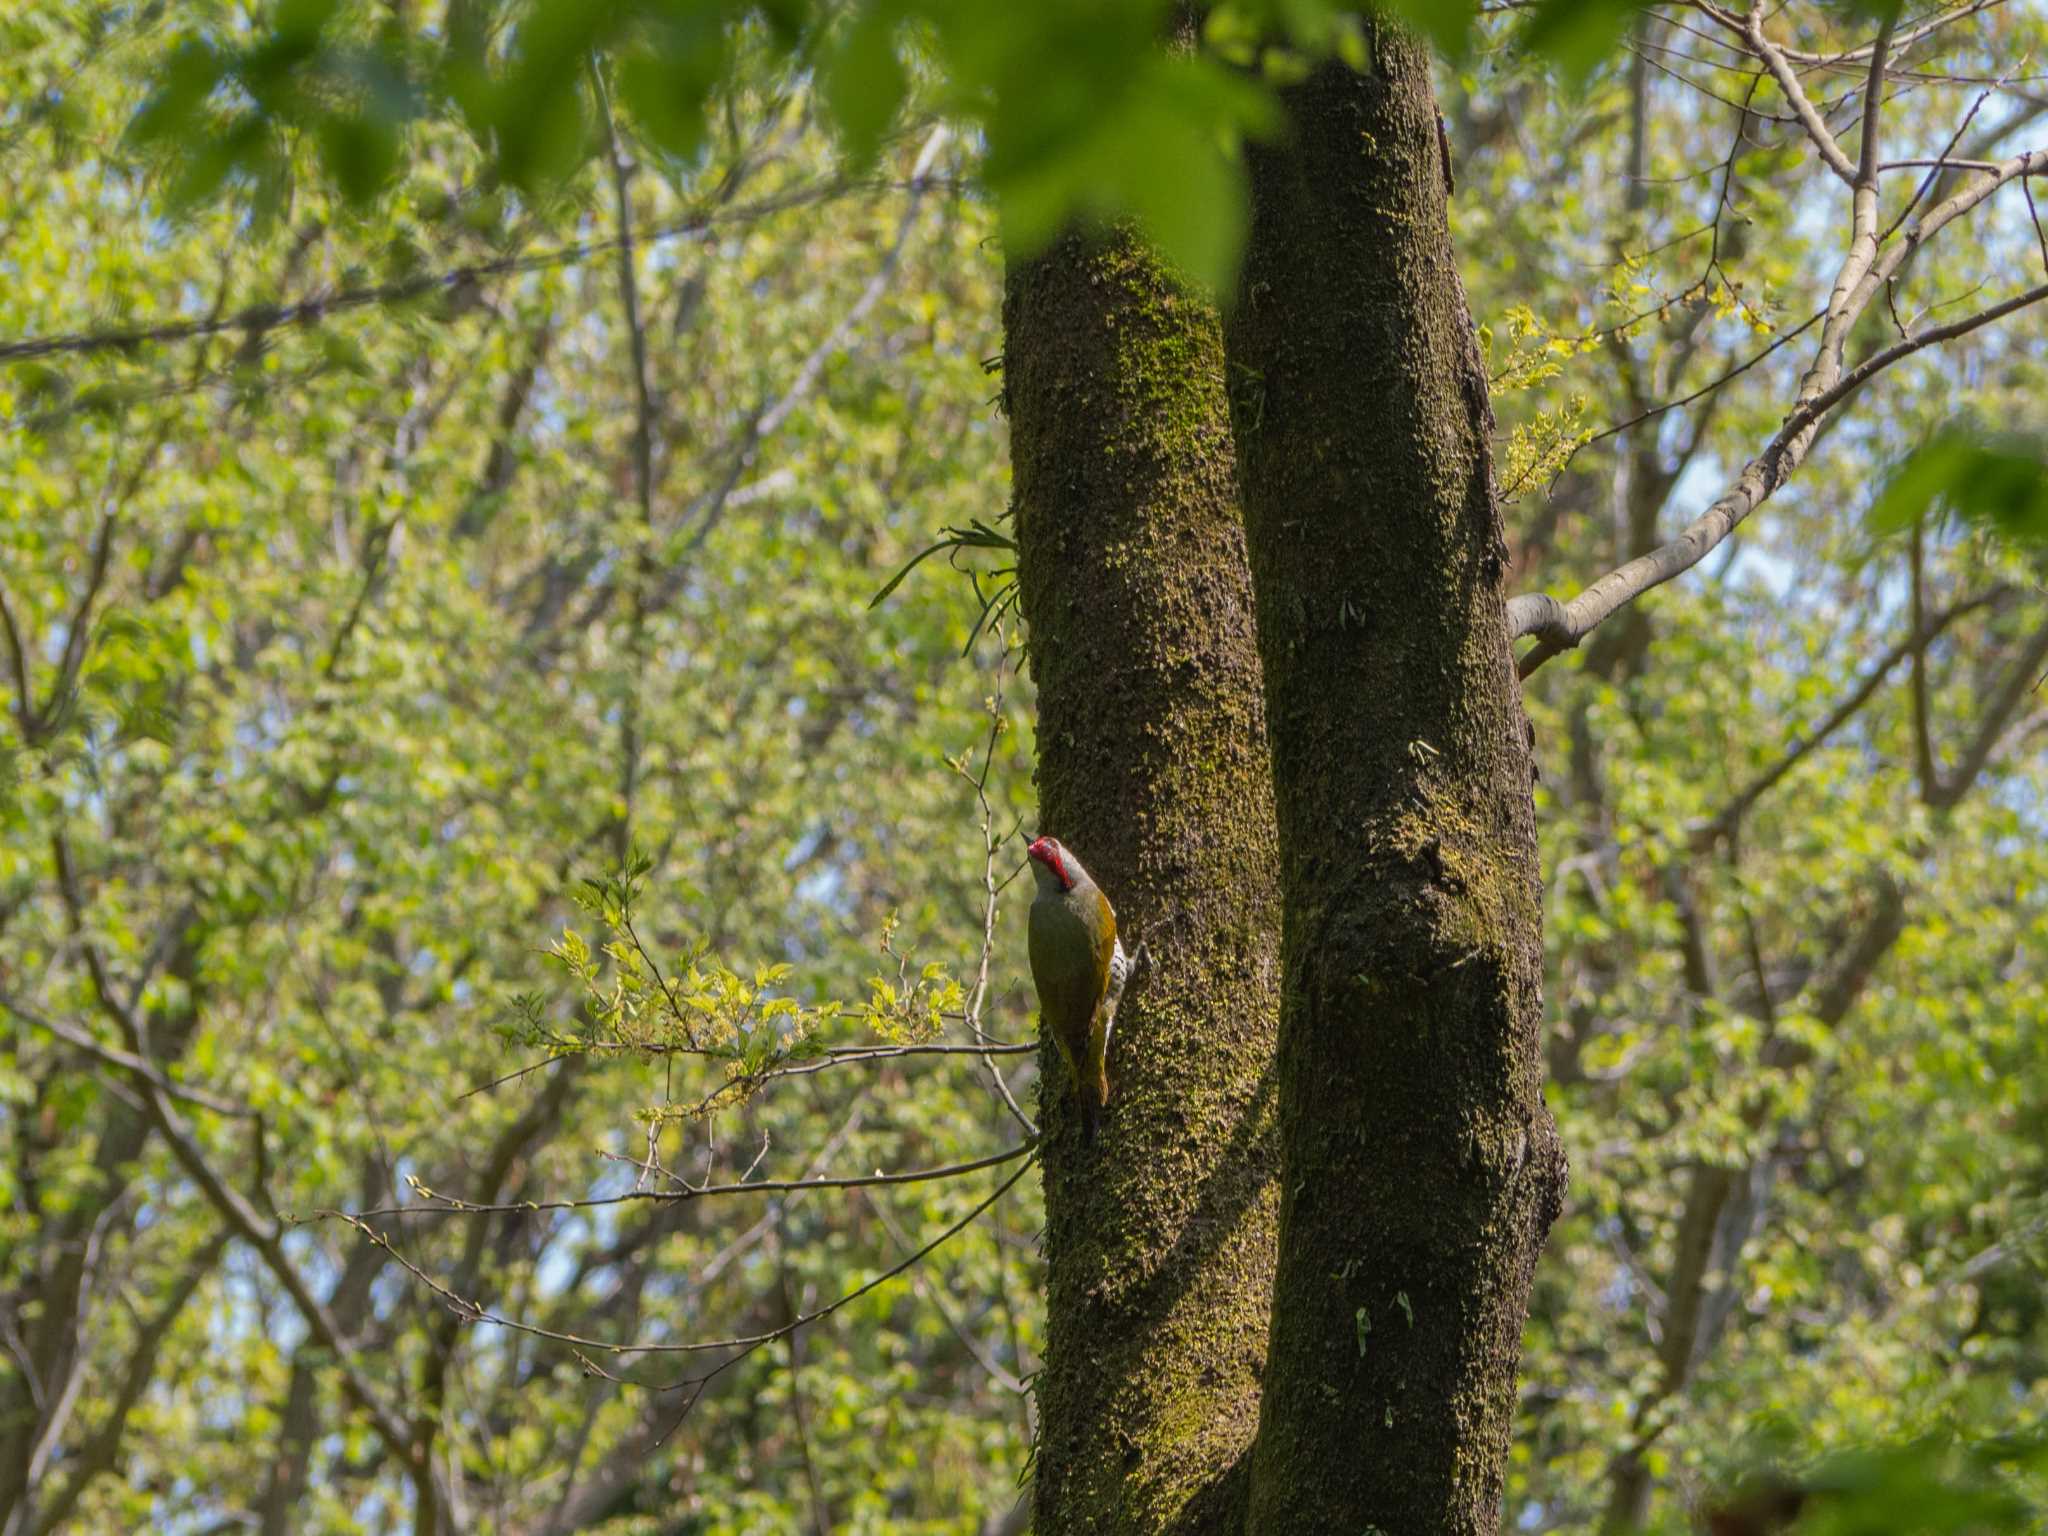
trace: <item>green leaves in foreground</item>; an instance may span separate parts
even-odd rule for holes
[[[533,198],[562,186],[600,142],[588,61],[605,60],[623,111],[649,150],[687,166],[699,152],[737,57],[759,51],[793,77],[818,84],[824,110],[856,168],[872,164],[914,93],[922,109],[973,125],[983,142],[982,178],[1000,206],[1005,239],[1028,251],[1075,217],[1137,217],[1170,258],[1197,279],[1221,286],[1233,272],[1245,219],[1240,143],[1278,131],[1276,88],[1331,55],[1369,70],[1381,22],[1348,0],[1238,0],[1209,8],[1204,48],[1170,49],[1179,8],[1168,0],[1046,0],[1009,8],[956,0],[454,0],[436,25],[407,24],[368,0],[275,0],[254,27],[189,20],[168,45],[152,92],[129,125],[132,142],[165,153],[171,204],[188,208],[235,189],[262,211],[279,211],[311,164],[354,203],[365,203],[394,184],[416,124],[459,122],[482,149],[495,179]],[[1575,79],[1610,55],[1640,0],[1543,0],[1507,24]],[[1389,0],[1387,12],[1454,58],[1470,48],[1479,8],[1474,0]]]
[[[2016,542],[2048,543],[2048,441],[2019,433],[1981,434],[1950,426],[1906,458],[1871,509],[1870,524],[1882,534],[1908,528],[1933,512],[1946,511]]]
[[[1896,1445],[1856,1450],[1829,1457],[1797,1480],[1765,1479],[1708,1513],[1709,1529],[1732,1536],[1786,1529],[1793,1516],[1801,1536],[1885,1536],[1906,1531],[1932,1536],[2037,1530],[2042,1511],[2030,1488],[2048,1468],[2048,1444],[2038,1434],[1965,1441],[1935,1435]]]

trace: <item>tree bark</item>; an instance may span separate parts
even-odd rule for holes
[[[1112,1096],[1098,1146],[1084,1148],[1068,1072],[1050,1046],[1041,1057],[1048,1317],[1034,1491],[1039,1535],[1241,1530],[1245,1461],[1257,1422],[1278,1213],[1272,1060],[1279,991],[1277,854],[1249,576],[1236,501],[1220,333],[1214,311],[1125,232],[1067,239],[1010,273],[1004,311],[1020,597],[1038,695],[1040,827],[1067,842],[1111,898],[1127,948],[1142,938],[1151,957],[1126,994],[1111,1049]]]
[[[1445,223],[1446,178],[1425,52],[1392,26],[1372,19],[1372,60],[1363,74],[1332,63],[1285,93],[1287,140],[1251,152],[1252,222],[1239,299],[1226,322],[1232,406],[1257,607],[1279,823],[1285,939],[1277,1074],[1284,1192],[1267,1371],[1246,1528],[1262,1536],[1379,1530],[1404,1536],[1497,1530],[1531,1272],[1564,1188],[1564,1155],[1540,1090],[1540,900],[1530,752],[1504,617],[1505,546],[1490,475],[1485,379]]]

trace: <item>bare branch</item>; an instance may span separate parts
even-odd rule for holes
[[[1996,171],[1999,163],[1983,159],[1931,158],[1908,158],[1883,162],[1878,168],[1882,173],[1900,169],[1925,167],[1940,170]]]
[[[836,1065],[917,1055],[992,1054],[1027,1054],[1037,1051],[1036,1045],[990,1041],[977,1045],[922,1044],[843,1047],[828,1048],[819,1059],[800,1065],[774,1068],[749,1080],[757,1084],[771,1077],[805,1075]],[[574,1047],[476,1085],[458,1096],[458,1101],[496,1088],[562,1062],[579,1060],[588,1054],[609,1052],[632,1053],[649,1056],[694,1055],[717,1057],[719,1053],[698,1047],[650,1042],[573,1042]]]
[[[1899,14],[1899,6],[1895,2],[1884,13],[1877,36],[1872,45],[1863,108],[1861,144],[1855,184],[1859,189],[1869,187],[1874,198],[1879,162],[1879,116],[1885,97],[1885,74],[1889,50]]]
[[[1524,679],[1553,656],[1578,644],[1593,628],[1625,604],[1697,564],[1788,479],[1803,459],[1817,421],[1883,370],[1910,354],[1973,331],[2048,297],[2048,284],[2042,284],[1958,321],[1930,329],[1887,348],[1832,379],[1826,363],[1831,337],[1837,346],[1849,320],[1836,323],[1834,311],[1823,338],[1823,355],[1809,371],[1801,401],[1760,456],[1750,461],[1721,497],[1671,542],[1603,576],[1567,604],[1545,593],[1519,595],[1506,604],[1511,637],[1535,636],[1540,642],[1521,658],[1518,671]],[[1866,278],[1845,298],[1842,314],[1851,318],[1873,289]],[[2048,165],[2048,150],[2018,158]]]
[[[35,715],[32,691],[27,668],[27,659],[23,639],[8,601],[4,583],[0,583],[0,633],[4,633],[17,696],[15,710],[19,727],[25,737],[29,734]]]
[[[0,1006],[32,1026],[46,1032],[102,1062],[148,1081],[150,1085],[171,1097],[224,1116],[250,1119],[256,1113],[246,1106],[166,1077],[146,1059],[101,1041],[81,1027],[48,1018],[28,1008],[6,992],[0,990]]]
[[[688,1185],[675,1189],[635,1190],[612,1196],[570,1200],[474,1203],[437,1193],[416,1182],[414,1187],[424,1199],[435,1203],[373,1208],[354,1213],[322,1208],[313,1214],[319,1219],[338,1219],[360,1228],[368,1217],[549,1212],[583,1210],[640,1202],[669,1203],[728,1195],[781,1193],[801,1190],[844,1189],[929,1182],[1004,1164],[1032,1152],[1036,1141],[1026,1141],[989,1156],[961,1163],[901,1173],[828,1178],[815,1176],[794,1180],[764,1180],[724,1184]]]
[[[615,236],[450,268],[391,283],[311,294],[301,299],[254,305],[227,315],[110,330],[66,333],[0,343],[0,363],[51,356],[127,350],[232,332],[262,332],[315,323],[350,310],[400,304],[444,293],[455,294],[488,280],[573,265],[619,250],[621,240]],[[902,190],[906,183],[859,182],[833,177],[724,212],[692,214],[639,233],[642,243],[701,236],[714,229],[812,205],[857,190]],[[918,178],[907,184],[913,192],[952,182],[945,178]]]
[[[495,1325],[533,1337],[614,1356],[685,1354],[732,1349],[745,1353],[785,1336],[790,1331],[829,1314],[904,1272],[981,1215],[1029,1171],[1033,1161],[1028,1160],[979,1205],[906,1260],[819,1309],[765,1333],[713,1340],[651,1343],[626,1343],[597,1339],[527,1323],[491,1311],[463,1297],[399,1253],[387,1235],[357,1215],[335,1211],[319,1212],[353,1226],[468,1322]],[[664,1386],[662,1391],[701,1385],[741,1358],[736,1355],[703,1376]],[[585,1359],[587,1370],[623,1385],[649,1385],[626,1381]],[[829,1180],[783,1186],[798,1190],[831,1186]],[[1033,1147],[1024,1147],[993,1161],[1004,1161]]]
[[[1858,174],[1819,114],[1785,56],[1763,32],[1761,4],[1753,4],[1741,28],[1752,49],[1770,71],[1826,165],[1847,183],[1855,184]]]
[[[1808,426],[1891,365],[1919,350],[1965,335],[2048,298],[2048,283],[2044,283],[1957,321],[1928,330],[1882,350],[1842,376],[1838,382],[1793,413],[1787,423]]]
[[[1916,187],[1912,196],[1887,228],[1882,238],[1888,240],[1908,220],[1942,175],[1956,169],[1966,168],[1997,172],[1998,162],[1986,162],[1965,157],[1961,160],[1951,161],[1975,117],[1996,88],[1991,86],[1979,94],[1956,127],[1938,157],[1927,162],[1927,173]],[[1985,140],[1987,148],[2008,131],[2011,125],[1999,125]]]
[[[1974,209],[2009,182],[2028,177],[2048,174],[2048,149],[2017,153],[1983,174],[1984,179],[1968,182],[1948,198],[1930,208],[1922,220],[1905,225],[1905,240],[1888,251],[1883,260],[1875,265],[1865,281],[1870,287],[1890,277],[1944,226]]]
[[[1914,630],[1881,657],[1852,692],[1819,724],[1792,743],[1774,765],[1754,778],[1714,816],[1693,830],[1692,840],[1694,848],[1702,850],[1730,834],[1757,801],[1826,741],[1865,705],[1900,662],[1911,656],[1917,665],[1927,646],[1957,619],[1992,602],[1997,594],[1993,591],[1951,606],[1928,622],[1921,619],[1916,606]]]

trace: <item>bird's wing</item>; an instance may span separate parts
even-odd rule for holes
[[[1095,979],[1095,999],[1098,1003],[1109,995],[1112,987],[1112,973],[1122,950],[1117,937],[1114,910],[1098,889],[1096,893],[1099,918],[1099,929],[1091,938],[1093,950],[1098,959],[1098,969]]]

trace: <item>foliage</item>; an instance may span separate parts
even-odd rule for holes
[[[1029,1379],[1042,1338],[1030,1179],[917,1268],[740,1360],[681,1417],[670,1370],[446,1310],[407,1266],[524,1325],[622,1344],[772,1332],[886,1273],[997,1187],[972,1180],[717,1201],[638,1199],[673,1182],[935,1168],[1018,1142],[963,1024],[984,939],[986,843],[952,762],[986,739],[991,838],[1028,812],[1029,692],[986,706],[1001,586],[897,580],[935,548],[1001,560],[1001,435],[982,361],[1000,352],[996,252],[1080,208],[1140,212],[1196,271],[1223,272],[1233,240],[1234,140],[1269,123],[1272,87],[1319,49],[1354,55],[1372,34],[1324,4],[1213,13],[1202,60],[1158,56],[1164,10],[651,5],[373,6],[19,7],[0,27],[0,171],[9,240],[0,336],[30,338],[254,314],[218,333],[24,358],[0,372],[0,683],[0,1446],[15,1469],[48,1432],[34,1497],[58,1529],[397,1529],[429,1489],[358,1399],[343,1366],[404,1410],[475,1531],[700,1529],[976,1532],[1002,1522],[1030,1453]],[[1957,799],[1930,796],[1916,757],[1951,782],[2041,622],[2038,549],[2039,497],[2026,439],[1944,433],[1953,415],[2038,432],[2041,349],[1983,332],[1887,373],[1715,571],[1669,589],[1529,690],[1543,764],[1551,1097],[1572,1152],[1572,1195],[1538,1282],[1508,1517],[1527,1531],[1593,1525],[1638,1456],[1653,1527],[1675,1530],[1769,1462],[1837,1495],[1821,1524],[2002,1478],[1985,1518],[2039,1518],[2029,1433],[2047,1407],[2048,890],[2040,697],[2029,690]],[[1682,522],[1782,417],[1794,348],[1667,412],[1788,333],[1817,306],[1841,190],[1814,177],[1780,102],[1679,25],[1609,6],[1581,49],[1577,8],[1414,8],[1440,35],[1456,232],[1490,357],[1524,582],[1603,571]],[[2048,44],[2037,8],[2005,6],[1926,46],[1889,130],[1936,154],[1983,85]],[[2030,222],[1986,222],[1901,281],[1899,320],[1915,328],[2034,260]],[[366,1210],[388,1247],[311,1218],[252,1244],[142,1105],[124,999],[204,1162],[261,1215]],[[1827,738],[1724,823],[1914,625],[1906,553],[1879,529],[1922,521],[1929,611],[1970,603]],[[1708,1321],[1676,1384],[1664,1380],[1681,1233],[1717,1171],[1723,1248],[1691,1287]],[[1003,1045],[1033,1028],[1006,897],[982,1022]],[[621,243],[637,287],[654,483],[644,486]],[[1891,938],[1839,1015],[1825,985],[1859,935]],[[606,158],[597,77],[618,95],[630,239]],[[974,127],[916,178],[912,143],[937,113]],[[1972,128],[1996,146],[2040,121],[2007,93]],[[1842,41],[1836,15],[1803,12],[1784,29],[1814,51]],[[311,1331],[288,1274],[345,1330],[346,1357]],[[281,303],[386,287],[403,296],[283,316]],[[512,1211],[421,1215],[419,1190]],[[1279,15],[1288,46],[1244,50]],[[1645,175],[1629,170],[1640,97]]]
[[[2045,1099],[2041,703],[2021,665],[2043,624],[2039,554],[1981,534],[1983,521],[1926,521],[1926,612],[1985,596],[1927,647],[1925,717],[1937,789],[1960,772],[1997,689],[2018,683],[2016,710],[1979,780],[1953,804],[1929,804],[1918,771],[1912,665],[1894,650],[1915,624],[1905,543],[1871,538],[1888,480],[1872,466],[1905,460],[1957,418],[2038,426],[2039,318],[1916,355],[1871,385],[1784,491],[1738,531],[1729,564],[1704,567],[1596,631],[1573,670],[1531,680],[1548,903],[1549,1095],[1571,1150],[1572,1190],[1540,1277],[1527,1340],[1522,1434],[1510,1468],[1509,1514],[1534,1530],[1598,1526],[1640,1463],[1651,1529],[1684,1531],[1769,1464],[1808,1480],[1882,1445],[2024,1434],[2045,1409],[2039,1285],[2045,1170],[2034,1138]],[[1460,174],[1452,214],[1476,313],[1533,360],[1495,404],[1511,434],[1586,399],[1590,435],[1552,486],[1515,510],[1524,587],[1611,568],[1676,533],[1776,428],[1805,356],[1787,337],[1824,302],[1846,190],[1819,177],[1779,98],[1736,59],[1672,19],[1642,25],[1622,65],[1594,75],[1580,99],[1559,98],[1524,60],[1455,71],[1443,92]],[[1888,156],[1938,155],[2011,57],[2042,45],[2041,16],[2029,11],[1915,57],[1927,82],[1886,119]],[[1900,281],[1896,321],[1915,335],[1980,294],[2025,286],[2040,257],[2023,199]],[[2001,110],[1992,91],[1961,142],[1988,158],[2036,143],[2033,113]],[[1960,1463],[1915,1454],[1872,1503],[1956,1485]],[[1837,1019],[1827,987],[1859,940],[1878,958]],[[1786,44],[1823,53],[1857,36],[1787,12]],[[1885,176],[1881,218],[1890,223],[1928,172],[1911,166]],[[1699,1307],[1699,1333],[1674,1379],[1667,1364],[1685,1307]],[[1810,751],[1803,749],[1890,654],[1876,689]],[[1681,1237],[1705,1215],[1712,1241],[1702,1268],[1682,1262]],[[1855,337],[1851,358],[1899,340],[1890,314]],[[2022,1477],[2009,1516],[2038,1521],[2040,1486]],[[1832,104],[1854,83],[1808,80]],[[1642,159],[1630,124],[1644,99]]]
[[[530,198],[558,187],[594,154],[601,139],[582,61],[598,54],[614,62],[620,101],[648,145],[680,166],[694,162],[705,144],[714,94],[743,38],[764,42],[780,60],[816,72],[823,103],[855,164],[871,164],[920,74],[940,81],[937,109],[975,125],[987,143],[980,172],[1001,207],[1006,235],[1019,250],[1039,245],[1075,215],[1136,216],[1186,269],[1219,284],[1233,265],[1243,219],[1238,143],[1276,129],[1271,88],[1332,51],[1367,69],[1376,21],[1346,0],[1240,0],[1205,10],[1206,48],[1171,54],[1158,46],[1178,23],[1175,0],[1123,0],[1108,6],[1069,0],[996,10],[958,0],[867,0],[844,6],[804,0],[531,0],[520,5],[464,0],[439,28],[408,28],[401,13],[342,0],[280,0],[249,30],[230,11],[187,18],[159,84],[130,126],[136,141],[179,150],[172,201],[189,206],[235,181],[272,211],[290,194],[294,141],[314,143],[325,175],[358,203],[385,188],[396,173],[407,132],[420,120],[453,115],[488,153],[492,174]],[[1580,78],[1607,52],[1640,0],[1537,0],[1527,38]],[[1477,0],[1398,0],[1390,9],[1456,55],[1470,48]]]
[[[1905,459],[1871,509],[1871,526],[1881,531],[1896,531],[1919,521],[1938,505],[1951,509],[1966,521],[1983,525],[2013,540],[2048,542],[2048,452],[2034,439],[2018,434],[1974,434],[1953,425],[1937,434]]]
[[[830,1302],[974,1210],[992,1177],[780,1198],[525,1211],[526,1203],[629,1195],[651,1154],[692,1181],[932,1168],[1018,1142],[973,1053],[837,1060],[698,1119],[677,1119],[749,1063],[738,1039],[707,1061],[526,1043],[510,1000],[536,998],[549,1042],[607,1038],[546,939],[577,923],[594,951],[617,937],[578,879],[644,849],[630,921],[669,981],[693,948],[719,1020],[792,1006],[818,1046],[929,1033],[954,996],[927,963],[970,976],[982,944],[981,836],[952,758],[987,739],[991,639],[961,659],[978,611],[963,585],[868,611],[868,597],[941,524],[988,516],[1002,448],[980,361],[998,349],[988,220],[941,159],[922,193],[847,179],[817,129],[815,98],[757,61],[720,89],[717,135],[690,170],[645,155],[628,183],[654,411],[653,525],[633,484],[635,397],[616,249],[553,256],[616,229],[616,190],[594,165],[542,210],[491,198],[466,133],[421,120],[383,201],[358,207],[324,189],[317,143],[293,140],[289,199],[269,223],[217,202],[169,219],[123,135],[173,37],[208,13],[38,10],[8,16],[0,99],[57,108],[0,120],[10,237],[0,334],[16,338],[133,317],[194,317],[505,257],[546,257],[467,287],[179,344],[49,358],[0,373],[0,585],[35,707],[24,712],[2,631],[0,845],[1,1447],[52,1433],[35,1499],[68,1530],[175,1529],[248,1518],[300,1533],[406,1525],[419,1492],[264,1255],[239,1237],[135,1102],[118,1026],[96,999],[84,942],[138,1005],[167,1078],[234,1111],[178,1100],[199,1152],[282,1229],[279,1251],[346,1332],[355,1367],[425,1435],[466,1530],[536,1530],[564,1509],[585,1529],[788,1530],[822,1504],[837,1529],[969,1532],[1010,1507],[1028,1441],[1017,1384],[1035,1357],[1033,1179],[918,1268],[727,1371],[680,1428],[680,1399],[589,1376],[564,1344],[458,1322],[398,1260],[523,1323],[615,1341],[749,1332]],[[1026,803],[1029,696],[1008,700],[987,786],[1004,832]],[[420,1188],[524,1213],[375,1217],[389,1251],[314,1212],[418,1205]],[[1006,936],[983,1022],[1002,1041],[1029,1038],[1024,989]],[[620,1376],[668,1379],[677,1369],[585,1350]]]
[[[762,965],[746,977],[710,957],[702,939],[665,961],[649,950],[634,920],[653,859],[637,850],[618,874],[585,878],[572,897],[607,935],[596,950],[572,926],[548,950],[582,995],[573,1034],[561,1034],[550,1023],[550,1011],[537,994],[514,998],[516,1025],[504,1031],[513,1042],[566,1055],[618,1051],[648,1056],[687,1055],[724,1066],[725,1083],[694,1105],[671,1105],[646,1113],[648,1120],[693,1119],[734,1106],[747,1094],[805,1062],[830,1061],[834,1040],[858,1054],[864,1044],[904,1045],[929,1043],[963,1015],[966,993],[938,961],[912,971],[911,959],[896,950],[897,913],[884,921],[880,950],[896,963],[896,977],[871,976],[865,1003],[849,1009],[836,1000],[807,1003],[781,990],[795,972],[788,962]]]

